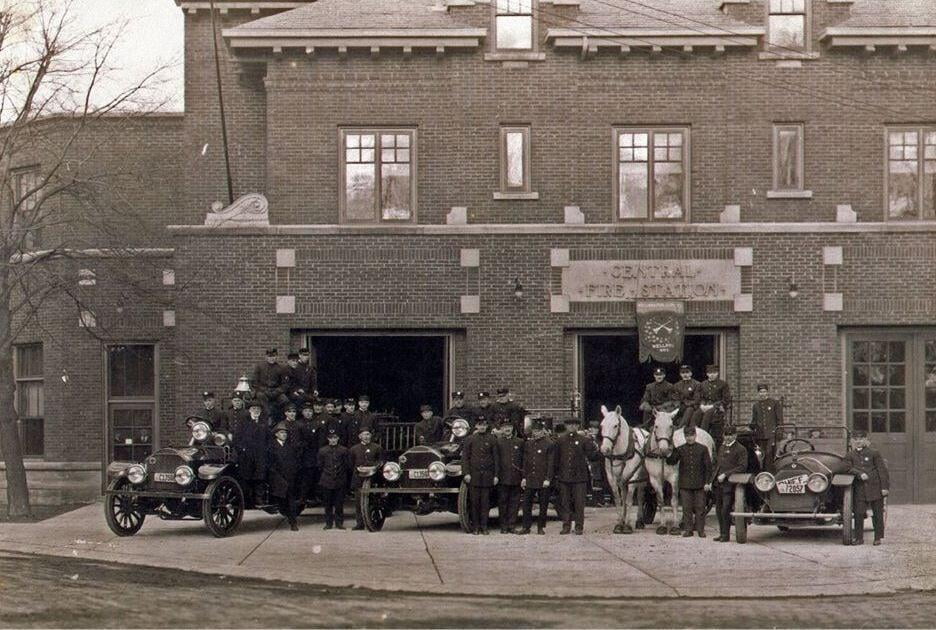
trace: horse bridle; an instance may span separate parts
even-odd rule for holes
[[[619,437],[623,428],[622,426],[624,422],[623,416],[617,414],[618,417],[617,430],[616,434],[612,437],[601,433],[602,445],[605,439],[611,442],[613,448],[614,441]],[[609,455],[602,454],[603,457],[610,460],[624,460],[631,459],[626,454],[614,455],[613,453]]]
[[[663,458],[662,452],[658,449],[661,442],[665,442],[669,444],[672,449],[673,443],[673,436],[675,432],[675,428],[673,426],[671,431],[667,437],[662,437],[658,435],[656,425],[651,434],[657,445],[657,450],[648,452],[646,456],[649,458]]]

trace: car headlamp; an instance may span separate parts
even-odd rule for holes
[[[387,462],[384,466],[382,471],[384,478],[388,481],[396,481],[400,478],[402,471],[401,467],[395,462]]]
[[[440,481],[444,479],[446,475],[446,469],[445,464],[441,461],[434,461],[428,467],[428,474],[431,480],[436,481]]]
[[[761,492],[768,492],[772,490],[776,483],[774,476],[770,473],[765,471],[757,474],[754,479],[754,485],[757,490]]]
[[[146,478],[146,469],[141,465],[132,465],[127,470],[127,477],[130,482],[134,484],[141,484]]]
[[[814,473],[809,476],[807,483],[807,486],[810,491],[817,494],[825,491],[829,486],[829,480],[827,476],[821,473]]]
[[[458,419],[453,422],[452,427],[452,433],[457,437],[461,438],[466,436],[468,432],[469,428],[468,422],[463,419]]]
[[[203,441],[207,438],[210,433],[210,429],[207,423],[203,422],[195,422],[192,427],[192,435],[195,441]]]
[[[213,443],[217,446],[223,446],[227,444],[228,440],[226,435],[222,433],[215,433],[213,437]]]
[[[450,463],[445,466],[446,473],[451,476],[458,476],[462,475],[462,465],[459,463]]]
[[[188,485],[194,480],[194,471],[188,466],[183,465],[176,468],[175,473],[175,479],[176,483],[183,486]]]

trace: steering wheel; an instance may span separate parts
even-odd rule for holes
[[[779,451],[780,454],[786,454],[793,451],[790,450],[790,446],[795,443],[802,443],[808,446],[808,449],[803,449],[809,451],[815,451],[815,447],[809,440],[801,438],[790,438],[789,440],[785,441]]]

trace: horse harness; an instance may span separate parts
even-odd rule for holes
[[[602,454],[602,457],[611,461],[627,461],[636,456],[641,460],[647,456],[643,449],[636,449],[637,435],[633,427],[627,426],[627,428],[631,433],[631,438],[628,442],[628,446],[624,453],[616,455],[614,454],[606,455]],[[642,467],[638,464],[632,471],[626,480],[618,481],[622,486],[631,484],[634,476]],[[624,422],[623,417],[618,415],[618,433],[614,439],[617,439],[623,429]],[[602,435],[602,439],[613,440],[608,436]]]

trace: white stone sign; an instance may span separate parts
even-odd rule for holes
[[[692,301],[730,301],[741,292],[741,272],[732,259],[709,259],[705,260],[609,260],[571,261],[562,271],[562,292],[573,302],[606,302],[654,299],[678,299]]]

